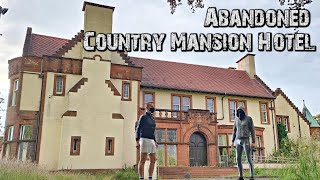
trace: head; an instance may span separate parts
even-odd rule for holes
[[[148,102],[150,103],[147,103],[146,107],[146,111],[152,114],[153,114],[155,110],[154,106],[152,102]]]
[[[239,119],[242,120],[244,119],[246,115],[245,110],[245,108],[241,106],[240,105],[237,109],[237,110],[236,114]]]

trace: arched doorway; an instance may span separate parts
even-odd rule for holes
[[[207,166],[207,143],[205,138],[200,132],[196,132],[192,134],[190,138],[189,149],[189,156],[190,166]]]

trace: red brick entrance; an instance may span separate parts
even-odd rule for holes
[[[205,110],[190,109],[189,111],[180,111],[161,109],[157,109],[155,116],[157,123],[157,130],[163,131],[164,136],[162,141],[158,141],[159,147],[163,148],[164,157],[163,162],[164,160],[163,167],[171,166],[170,161],[172,158],[172,154],[171,150],[173,146],[176,147],[176,163],[172,166],[190,166],[190,151],[193,152],[190,148],[190,140],[193,134],[201,134],[202,140],[206,142],[198,153],[204,153],[201,161],[205,162],[199,163],[197,159],[198,165],[216,166],[218,164],[217,139],[217,125],[216,114]],[[168,133],[174,131],[176,136],[174,140],[168,138]],[[203,160],[205,156],[206,160]],[[191,155],[191,157],[195,155]]]

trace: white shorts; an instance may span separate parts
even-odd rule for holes
[[[142,138],[141,137],[139,141],[140,147],[140,153],[146,153],[150,154],[152,153],[156,153],[156,145],[154,140],[152,139]]]

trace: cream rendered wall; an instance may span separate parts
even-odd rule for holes
[[[82,59],[83,51],[83,41],[82,41],[80,42],[79,42],[67,52],[65,54],[63,57],[67,58]]]
[[[121,114],[123,115],[124,119],[124,124],[123,129],[124,127],[123,136],[124,137],[123,144],[123,165],[128,165],[133,166],[136,162],[136,151],[135,130],[135,122],[137,121],[138,117],[137,111],[138,101],[138,92],[139,84],[141,84],[137,81],[131,81],[131,85],[132,101],[121,101]],[[124,80],[117,79],[111,79],[112,82],[120,93],[122,94],[122,82]]]
[[[58,168],[59,155],[60,149],[61,137],[62,115],[65,113],[68,106],[68,98],[65,96],[52,96],[53,92],[54,81],[54,77],[55,73],[47,73],[47,80],[45,94],[45,103],[43,113],[43,119],[41,139],[40,146],[40,150],[39,165],[44,166],[49,169],[57,170]],[[68,92],[70,88],[74,86],[79,80],[82,77],[78,75],[66,75],[66,87],[65,91]]]
[[[298,115],[297,113],[285,99],[281,94],[279,95],[278,95],[275,101],[276,113],[278,115],[290,116],[289,117],[290,126],[291,132],[287,134],[289,138],[295,139],[299,137],[299,126]],[[300,121],[301,135],[302,138],[309,138],[310,136],[310,132],[309,125],[300,117],[299,116]]]
[[[33,111],[39,111],[39,107],[41,92],[42,80],[43,79],[39,78],[39,74],[33,73],[33,74],[25,72],[23,74],[22,86],[21,95],[20,106],[20,110]]]
[[[125,63],[125,62],[122,58],[119,53],[115,52],[111,52],[111,59],[112,63],[116,64],[120,64],[127,65],[127,63]]]
[[[265,128],[264,133],[264,137],[265,155],[271,153],[274,148],[275,144],[273,133],[277,131],[274,131],[272,125],[272,118],[271,111],[269,111],[270,124],[261,124],[260,117],[260,112],[259,101],[264,101],[269,102],[270,107],[270,100],[266,99],[262,99],[248,98],[232,96],[226,96],[223,101],[224,101],[224,120],[218,120],[219,125],[233,125],[233,122],[230,122],[229,117],[229,110],[228,99],[232,99],[245,100],[247,101],[248,115],[252,117],[255,126]],[[223,115],[222,104],[222,95],[218,95],[199,93],[182,92],[178,91],[163,90],[155,89],[141,88],[140,103],[140,107],[143,107],[143,92],[148,91],[155,92],[155,104],[156,108],[167,109],[171,109],[171,93],[175,94],[192,95],[192,109],[206,109],[206,96],[212,97],[216,97],[216,101],[217,119],[221,119]]]

